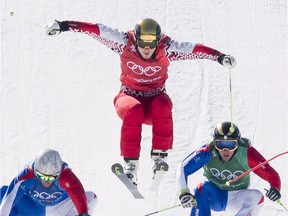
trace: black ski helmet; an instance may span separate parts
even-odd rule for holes
[[[213,136],[214,140],[218,139],[225,140],[240,140],[241,136],[241,134],[239,128],[233,122],[231,125],[231,122],[221,122],[223,123],[218,123],[214,131],[214,135]]]
[[[146,40],[148,40],[153,41],[151,40],[156,40],[159,42],[161,38],[161,28],[159,24],[153,19],[149,18],[145,18],[141,20],[135,25],[134,32],[136,40],[137,39]],[[143,38],[142,36],[150,36],[150,40],[149,38]]]

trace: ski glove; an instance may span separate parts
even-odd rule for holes
[[[277,190],[279,189],[274,188],[270,188],[268,191],[267,189],[266,196],[267,197],[274,202],[275,201],[281,198],[281,195],[279,191]]]
[[[232,68],[236,66],[236,59],[233,57],[229,55],[224,55],[226,54],[219,56],[217,59],[218,62],[223,65],[229,68]]]
[[[67,21],[61,22],[56,20],[50,23],[46,26],[46,34],[49,36],[59,35],[62,31],[67,31],[69,30],[68,23]]]
[[[81,213],[77,216],[91,216],[87,213]]]
[[[189,192],[185,192],[181,194],[180,193],[179,199],[183,208],[188,208],[195,207],[196,209],[197,205],[197,202],[195,197]]]

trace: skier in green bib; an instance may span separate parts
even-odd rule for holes
[[[194,151],[183,160],[177,171],[177,179],[180,189],[180,194],[179,198],[182,206],[185,208],[191,208],[191,216],[199,215],[200,216],[207,216],[211,215],[211,210],[216,211],[228,211],[233,213],[238,216],[249,215],[258,215],[264,201],[264,195],[257,189],[250,189],[250,175],[248,174],[234,182],[226,183],[236,178],[247,171],[267,160],[250,144],[250,140],[242,137],[238,127],[230,122],[218,123],[214,131],[213,140],[209,143]],[[273,201],[280,199],[281,180],[277,172],[267,163],[254,171],[258,176],[270,183],[270,189],[267,190],[266,197]],[[189,191],[187,178],[201,168],[204,168],[204,176],[209,180],[200,183],[194,190],[194,195]]]

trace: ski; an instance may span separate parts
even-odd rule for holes
[[[149,188],[150,190],[154,191],[158,190],[158,189],[163,178],[169,169],[169,165],[165,162],[159,162],[161,163],[157,164],[156,168],[153,173],[152,182]]]
[[[124,172],[123,166],[121,164],[117,163],[116,163],[111,166],[112,173],[113,172],[115,174],[126,187],[131,193],[134,197],[136,199],[144,199],[144,198],[140,192],[138,191],[137,186],[134,185],[128,178]]]

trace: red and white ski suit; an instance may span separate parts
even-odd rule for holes
[[[166,93],[165,86],[166,79],[168,78],[168,67],[171,61],[199,59],[207,59],[217,61],[217,58],[224,54],[216,50],[199,44],[195,44],[188,42],[178,42],[163,34],[156,50],[151,59],[147,60],[142,58],[137,48],[133,31],[122,32],[116,29],[112,29],[102,24],[94,24],[75,21],[65,21],[65,25],[68,25],[68,30],[87,34],[100,42],[120,55],[121,63],[121,73],[120,80],[122,84],[119,94],[114,98],[114,103],[117,113],[122,120],[121,139],[120,143],[121,149],[121,155],[127,158],[139,158],[141,138],[142,124],[152,125],[152,149],[167,150],[172,148],[173,136],[172,102]]]

